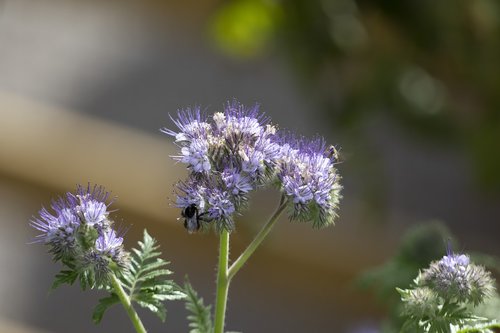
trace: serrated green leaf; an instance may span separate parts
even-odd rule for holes
[[[138,282],[143,282],[164,276],[168,276],[168,275],[172,274],[172,272],[168,270],[163,269],[159,269],[159,270],[148,272],[143,274],[138,280]]]
[[[107,309],[120,301],[117,295],[113,293],[110,296],[103,298],[100,299],[98,304],[95,308],[92,317],[93,323],[97,324],[101,321],[104,314]]]
[[[204,303],[203,298],[199,297],[197,293],[193,288],[190,283],[186,280],[184,287],[184,291],[186,295],[186,302],[185,307],[190,313],[187,318],[189,322],[190,333],[209,333],[213,332],[212,320],[211,313],[211,305],[206,306]]]
[[[163,322],[166,317],[166,309],[162,302],[168,300],[172,300],[184,298],[184,294],[173,281],[165,278],[173,273],[165,267],[170,263],[160,258],[161,253],[155,240],[145,230],[143,240],[138,242],[139,247],[132,249],[131,262],[128,272],[124,273],[120,280],[127,291],[131,300],[140,306],[148,309],[157,315]]]
[[[181,300],[186,298],[186,297],[185,293],[178,291],[173,291],[171,294],[167,295],[165,295],[161,296],[161,300]]]
[[[51,290],[53,290],[64,284],[68,284],[71,285],[75,282],[78,277],[78,272],[77,272],[73,270],[63,270],[56,274],[55,279],[51,287]]]
[[[161,311],[162,303],[158,301],[151,297],[146,296],[146,295],[139,296],[141,297],[135,299],[135,302],[142,307],[148,309],[157,315],[163,318],[166,314],[166,309],[162,309],[165,311]],[[161,316],[157,313],[162,312]]]
[[[159,247],[154,239],[145,230],[143,240],[138,242],[138,248],[131,249],[131,256],[128,269],[124,271],[118,278],[121,285],[128,295],[130,301],[140,306],[149,310],[158,316],[164,322],[166,318],[166,309],[163,302],[169,300],[176,300],[185,298],[186,296],[172,280],[165,278],[173,273],[165,268],[169,263],[159,257],[162,253],[157,251]],[[93,318],[96,323],[101,320],[106,310],[112,305],[119,301],[118,296],[110,289],[111,295],[100,300],[94,311]],[[80,277],[82,286],[92,286],[93,280],[92,276],[82,274]]]

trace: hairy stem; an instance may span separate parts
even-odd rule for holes
[[[266,223],[245,250],[241,254],[235,262],[231,266],[228,271],[228,280],[230,281],[246,262],[262,242],[269,233],[286,207],[287,202],[284,196],[282,196],[278,207],[267,223]]]
[[[137,313],[132,306],[131,301],[129,297],[126,293],[122,287],[120,282],[115,274],[111,274],[111,283],[115,292],[119,298],[129,317],[137,333],[145,333],[147,332],[140,319]]]
[[[216,303],[215,316],[214,333],[224,333],[224,323],[228,292],[230,281],[246,262],[269,233],[286,207],[286,199],[283,195],[278,206],[278,207],[267,223],[262,228],[253,240],[234,263],[228,269],[229,257],[229,232],[224,229],[221,234],[220,239],[219,261],[218,265],[217,284]]]
[[[216,303],[215,314],[214,333],[224,333],[224,327],[225,315],[227,300],[229,284],[228,272],[229,250],[229,232],[225,229],[223,229],[220,238],[219,261],[218,265],[217,284]]]

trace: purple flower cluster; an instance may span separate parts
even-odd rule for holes
[[[320,227],[326,225],[332,224],[337,215],[336,210],[339,203],[341,186],[339,182],[340,177],[336,171],[335,164],[337,163],[336,156],[332,155],[322,139],[318,139],[310,141],[303,139],[288,138],[282,146],[280,161],[280,168],[278,176],[284,192],[292,201],[294,206],[292,218],[305,221],[312,220],[315,227]]]
[[[186,228],[191,232],[197,230],[202,222],[215,221],[218,229],[225,228],[230,231],[234,228],[233,215],[245,207],[250,191],[266,185],[276,184],[280,187],[291,208],[290,217],[295,220],[312,221],[315,227],[322,227],[333,223],[340,198],[340,177],[336,171],[337,156],[330,151],[321,139],[308,140],[281,133],[259,111],[258,106],[246,107],[236,101],[226,103],[223,111],[208,117],[197,108],[180,111],[177,118],[172,120],[179,130],[162,129],[163,132],[175,138],[174,142],[180,147],[180,154],[173,159],[186,164],[190,173],[187,180],[178,184],[176,206],[182,209]]]
[[[78,186],[75,193],[68,192],[65,196],[53,201],[51,205],[52,212],[43,207],[40,211],[38,217],[34,217],[30,224],[42,233],[35,237],[35,242],[45,243],[49,248],[49,252],[53,254],[55,262],[60,260],[65,264],[78,270],[91,272],[98,282],[103,282],[111,268],[112,263],[121,268],[127,267],[128,255],[122,247],[123,238],[118,236],[112,226],[113,222],[108,217],[109,213],[107,201],[109,197],[109,193],[105,191],[103,187],[97,186],[92,187],[88,185],[87,187]]]
[[[460,302],[469,302],[476,305],[484,301],[484,298],[490,295],[494,289],[494,283],[489,273],[482,267],[471,263],[468,255],[450,253],[438,261],[431,263],[430,267],[422,272],[418,280],[421,285],[429,287],[444,299],[454,299]]]

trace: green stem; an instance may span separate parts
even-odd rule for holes
[[[224,329],[225,314],[226,308],[229,284],[228,272],[229,250],[229,232],[225,229],[223,229],[220,238],[220,243],[219,258],[217,280],[216,307],[215,312],[215,316],[214,333],[223,333]]]
[[[224,323],[228,292],[230,281],[241,268],[269,233],[281,214],[284,210],[287,204],[286,199],[283,195],[277,209],[266,224],[262,228],[253,240],[234,263],[228,269],[229,257],[229,232],[223,228],[220,239],[219,261],[218,265],[217,284],[216,303],[215,316],[214,333],[224,333]]]
[[[235,275],[242,267],[265,238],[269,233],[277,221],[279,217],[284,210],[287,204],[286,199],[283,195],[278,207],[267,223],[266,223],[248,246],[241,254],[237,260],[232,264],[228,271],[228,280],[230,281]]]
[[[122,287],[120,282],[115,274],[111,274],[111,283],[114,289],[115,294],[116,293],[120,300],[134,326],[137,333],[145,333],[147,332],[142,323],[137,313],[133,308],[129,297],[126,293]]]

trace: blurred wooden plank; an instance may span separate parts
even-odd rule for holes
[[[10,320],[11,319],[1,318],[0,316],[0,332],[11,333],[48,333],[48,332],[37,328],[31,327],[23,323],[18,322]]]
[[[183,168],[173,163],[169,155],[175,154],[175,148],[167,136],[163,141],[158,137],[113,124],[75,112],[70,112],[59,108],[28,100],[9,94],[0,92],[0,171],[41,184],[64,189],[72,189],[76,183],[86,184],[88,182],[102,184],[119,196],[119,204],[148,217],[160,220],[174,220],[178,212],[173,209],[169,209],[168,200],[172,192],[172,184],[183,177]]]
[[[168,198],[172,199],[173,184],[185,177],[185,166],[173,162],[169,156],[177,154],[176,149],[169,138],[155,137],[136,130],[38,102],[24,99],[18,96],[0,92],[0,171],[46,186],[72,190],[75,184],[91,182],[104,185],[119,197],[119,205],[148,219],[173,223],[179,215],[179,210],[170,206]],[[395,237],[380,242],[387,230],[364,228],[361,224],[343,219],[337,226],[320,231],[311,230],[310,224],[279,223],[264,245],[280,255],[338,271],[350,275],[378,260],[395,244]],[[254,196],[252,207],[260,207],[243,216],[252,223],[241,223],[234,238],[240,238],[246,243],[263,223],[277,201],[276,194],[266,191]],[[352,218],[355,207],[347,207],[343,202],[342,211]]]

